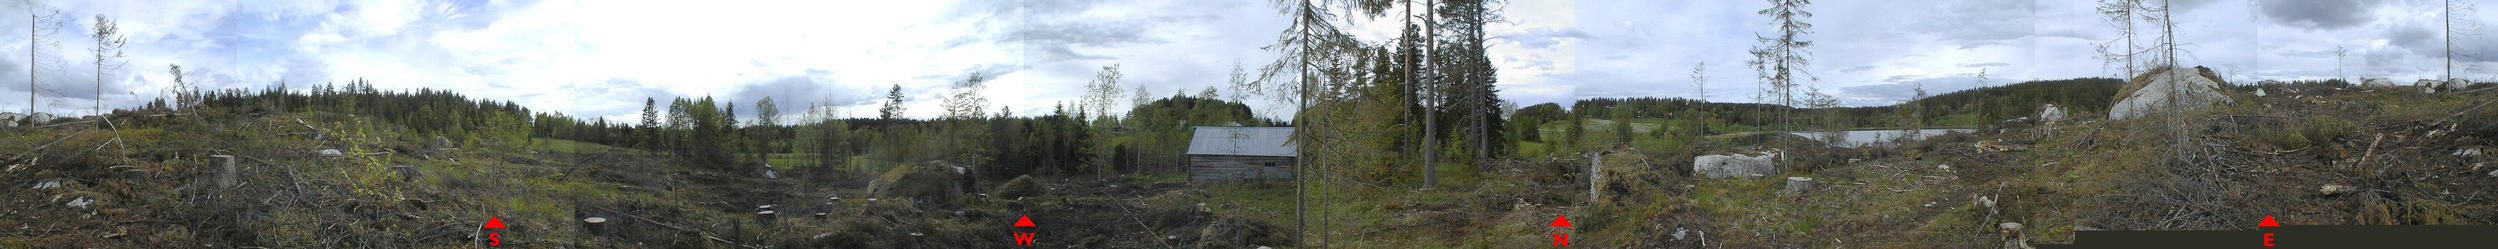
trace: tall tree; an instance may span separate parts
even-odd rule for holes
[[[956,82],[953,88],[953,92],[943,103],[946,110],[944,117],[950,119],[977,119],[984,118],[987,101],[981,92],[985,87],[986,78],[980,72],[971,72],[964,80]]]
[[[1484,31],[1486,23],[1497,22],[1500,18],[1496,10],[1486,0],[1447,0],[1435,11],[1441,23],[1437,25],[1451,36],[1434,39],[1441,45],[1433,55],[1435,63],[1432,80],[1438,80],[1434,87],[1442,89],[1436,101],[1442,101],[1440,110],[1456,116],[1446,122],[1457,124],[1449,128],[1462,130],[1467,137],[1450,136],[1472,142],[1471,146],[1460,146],[1453,149],[1472,156],[1470,162],[1463,165],[1480,165],[1508,146],[1495,146],[1491,141],[1504,140],[1500,120],[1496,70],[1491,65],[1484,42],[1489,38]]]
[[[779,119],[780,110],[772,97],[766,96],[756,102],[755,106],[758,117],[754,126],[747,129],[751,141],[754,145],[758,154],[765,154],[779,152],[780,148],[779,141],[783,141]]]
[[[1291,21],[1289,25],[1279,33],[1276,41],[1263,49],[1278,52],[1279,56],[1270,64],[1261,67],[1258,79],[1238,88],[1252,90],[1248,93],[1272,96],[1285,103],[1295,103],[1294,133],[1291,140],[1300,145],[1296,149],[1307,159],[1295,161],[1294,171],[1296,187],[1296,234],[1305,234],[1294,238],[1306,238],[1306,219],[1308,184],[1309,179],[1325,176],[1311,174],[1325,170],[1310,168],[1315,165],[1326,165],[1315,161],[1340,159],[1338,155],[1331,155],[1327,148],[1332,145],[1324,134],[1338,134],[1325,118],[1312,115],[1330,115],[1323,113],[1301,113],[1312,106],[1314,98],[1331,97],[1318,92],[1347,81],[1340,67],[1350,55],[1358,54],[1359,43],[1332,23],[1336,16],[1320,5],[1317,0],[1276,0],[1273,5]],[[1296,79],[1290,84],[1280,82],[1278,75]],[[1296,243],[1306,247],[1310,244]]]
[[[1229,76],[1229,86],[1239,86],[1247,84],[1247,74],[1243,66],[1236,62]],[[1243,102],[1244,98],[1247,94],[1239,89],[1234,89],[1235,94],[1226,100],[1233,102]]]
[[[2336,59],[2337,75],[2336,79],[2344,80],[2348,80],[2345,67],[2346,63],[2347,50],[2346,46],[2337,46],[2335,51]]]
[[[642,97],[642,127],[637,127],[637,129],[642,129],[642,134],[637,134],[637,141],[633,143],[644,149],[659,149],[656,144],[659,144],[659,100],[655,97]]]
[[[1131,95],[1132,99],[1130,103],[1133,106],[1145,105],[1152,100],[1151,94],[1147,85],[1139,84]],[[1107,115],[1105,112],[1103,115]]]
[[[2140,0],[2102,0],[2096,10],[2106,18],[2102,19],[2120,32],[2117,36],[2097,45],[2098,54],[2109,64],[2123,64],[2126,72],[2119,78],[2130,78],[2137,73],[2135,56],[2141,53],[2135,46],[2135,23],[2136,11],[2144,8]],[[2111,51],[2118,47],[2110,43],[2122,42],[2122,51]]]
[[[104,114],[101,104],[101,94],[104,71],[117,70],[124,64],[125,55],[121,49],[126,45],[126,39],[118,28],[117,22],[103,15],[99,14],[94,17],[92,37],[96,40],[96,46],[93,51],[95,55],[95,80],[96,84],[95,95],[95,111],[100,115]]]
[[[37,112],[37,100],[39,89],[37,78],[44,68],[51,67],[57,68],[59,65],[43,58],[45,53],[54,51],[58,46],[57,38],[52,37],[64,28],[65,22],[61,12],[56,9],[48,12],[30,11],[30,21],[28,54],[29,58],[29,67],[28,75],[29,79],[28,98],[29,104],[27,114],[31,115]],[[40,7],[38,6],[28,6],[31,11]],[[30,5],[34,5],[33,1],[26,3]]]
[[[1079,108],[1096,115],[1100,115],[1104,118],[1108,117],[1107,111],[1123,94],[1124,89],[1117,85],[1123,76],[1118,63],[1101,67],[1093,81],[1089,82],[1087,86],[1087,92],[1083,97]],[[1076,117],[1082,119],[1101,119],[1094,117]],[[1139,91],[1139,95],[1145,94]],[[1136,104],[1144,104],[1140,102]]]
[[[1814,43],[1803,39],[1803,35],[1811,34],[1812,24],[1803,21],[1814,14],[1803,9],[1810,5],[1810,0],[1768,0],[1771,6],[1755,13],[1771,17],[1777,29],[1776,37],[1756,36],[1756,40],[1765,44],[1750,51],[1756,58],[1748,63],[1759,72],[1766,96],[1775,97],[1785,110],[1781,116],[1782,130],[1792,130],[1793,110],[1797,100],[1795,91],[1801,76],[1810,77],[1809,72],[1803,71],[1809,66],[1811,53],[1809,49]]]
[[[1698,99],[1696,100],[1703,105],[1696,105],[1686,114],[1701,117],[1694,117],[1696,127],[1695,135],[1704,135],[1708,134],[1710,129],[1709,124],[1708,111],[1700,109],[1700,106],[1704,106],[1709,100],[1706,84],[1708,78],[1705,71],[1706,66],[1706,62],[1698,62],[1693,66],[1691,75],[1693,90]]]
[[[880,119],[890,121],[899,119],[904,111],[903,102],[904,96],[901,91],[901,87],[896,83],[889,91],[886,103],[879,109]]]
[[[2478,12],[2475,4],[2465,0],[2447,0],[2443,20],[2445,28],[2446,80],[2460,79],[2455,74],[2454,63],[2459,56],[2466,57],[2476,56],[2467,51],[2457,51],[2453,46],[2458,36],[2468,36],[2477,34],[2480,28],[2479,21],[2475,16]],[[2465,22],[2460,26],[2456,25],[2458,21]]]
[[[1981,67],[1981,71],[1974,75],[1978,87],[1970,91],[1975,93],[1980,101],[1974,103],[1977,117],[1979,118],[1980,126],[1992,122],[1993,114],[1985,100],[1986,90],[1990,85],[1987,69]]]

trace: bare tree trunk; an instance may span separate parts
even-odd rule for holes
[[[36,109],[37,86],[36,82],[36,52],[38,48],[38,33],[39,15],[30,13],[29,46],[29,69],[28,73],[29,79],[29,103],[27,115],[31,116],[35,113]]]
[[[1439,108],[1440,96],[1439,89],[1432,80],[1417,78],[1416,82],[1428,82],[1422,84],[1426,96],[1423,100],[1425,117],[1423,121],[1425,142],[1422,148],[1424,155],[1422,169],[1425,177],[1422,189],[1428,190],[1436,186],[1436,162],[1438,150],[1436,128],[1436,114]],[[1436,1],[1426,0],[1425,42],[1426,41],[1424,56],[1426,63],[1431,63],[1436,66],[1437,58],[1436,14],[1432,10],[1436,10]]]
[[[1308,246],[1307,217],[1307,200],[1309,171],[1307,167],[1311,166],[1308,160],[1295,159],[1294,178],[1296,182],[1295,199],[1296,205],[1295,214],[1296,220],[1295,245],[1301,247]],[[1300,95],[1297,102],[1297,109],[1304,111],[1308,110],[1309,105],[1308,96],[1308,87],[1310,76],[1308,72],[1311,63],[1308,57],[1308,51],[1306,47],[1300,52],[1302,57],[1299,65],[1303,86],[1295,94]],[[1296,120],[1296,128],[1292,139],[1297,141],[1308,137],[1309,129],[1308,120]],[[1301,35],[1305,38],[1312,36],[1309,26],[1306,23],[1299,27]],[[1301,12],[1307,12],[1310,7],[1308,0],[1300,2]],[[1296,111],[1295,116],[1305,115]],[[1299,146],[1294,150],[1301,150]]]

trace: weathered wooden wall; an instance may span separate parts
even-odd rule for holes
[[[1226,181],[1264,179],[1293,179],[1291,168],[1294,163],[1294,158],[1288,157],[1242,156],[1217,155],[1188,155],[1188,162],[1192,181]]]

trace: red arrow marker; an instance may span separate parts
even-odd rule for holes
[[[1024,216],[1021,216],[1014,226],[1017,227],[1035,227],[1035,225],[1028,217],[1028,215]]]
[[[1555,220],[1551,222],[1548,226],[1553,227],[1572,227],[1571,223],[1567,220],[1565,216],[1561,216],[1557,215]]]
[[[489,228],[496,229],[507,228],[499,219],[499,217],[490,217],[490,220],[484,224],[482,228]]]
[[[2271,216],[2267,215],[2259,224],[2258,227],[2275,227],[2282,226]]]

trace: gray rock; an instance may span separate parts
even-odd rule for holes
[[[2479,156],[2483,153],[2480,149],[2476,148],[2468,148],[2464,149],[2460,149],[2452,154],[2459,157],[2474,157]]]
[[[344,156],[344,154],[338,150],[334,149],[325,149],[317,151],[316,150],[316,154],[323,156],[328,156],[333,157]]]
[[[2220,94],[2217,80],[2205,77],[2192,68],[2173,68],[2145,78],[2150,82],[2139,83],[2143,86],[2128,93],[2120,93],[2125,97],[2111,107],[2109,120],[2123,120],[2146,116],[2168,109],[2199,110],[2208,108],[2216,104],[2232,102],[2227,96]]]
[[[45,125],[58,118],[52,114],[44,113],[33,113],[24,118],[29,125]]]
[[[2351,186],[2336,184],[2325,184],[2320,189],[2320,193],[2324,195],[2332,195],[2347,194],[2357,192],[2357,188]]]
[[[2267,96],[2267,94],[2265,90],[2261,89],[2256,89],[2253,93],[2254,96],[2258,97],[2262,97]]]
[[[2430,79],[2419,79],[2413,85],[2413,87],[2423,88],[2424,93],[2434,93],[2443,88],[2443,81],[2441,81]]]
[[[2394,81],[2384,78],[2368,78],[2363,80],[2361,86],[2373,88],[2386,88],[2399,86]]]
[[[63,185],[57,180],[53,180],[51,181],[46,181],[35,185],[31,189],[37,190],[41,190],[59,188]]]
[[[2045,104],[2042,108],[2039,118],[2040,121],[2047,124],[2055,124],[2065,120],[2066,116],[2065,112],[2063,109],[2052,104]]]
[[[1694,157],[1694,172],[1703,176],[1711,178],[1720,178],[1741,177],[1759,175],[1774,174],[1777,170],[1773,159],[1778,156],[1778,152],[1770,152],[1755,156],[1738,154],[1724,155],[1705,155]]]
[[[435,137],[430,145],[430,149],[440,150],[449,149],[453,148],[454,145],[451,140],[441,136]]]
[[[66,206],[76,208],[86,208],[95,202],[93,200],[83,197],[79,197],[65,204]]]

